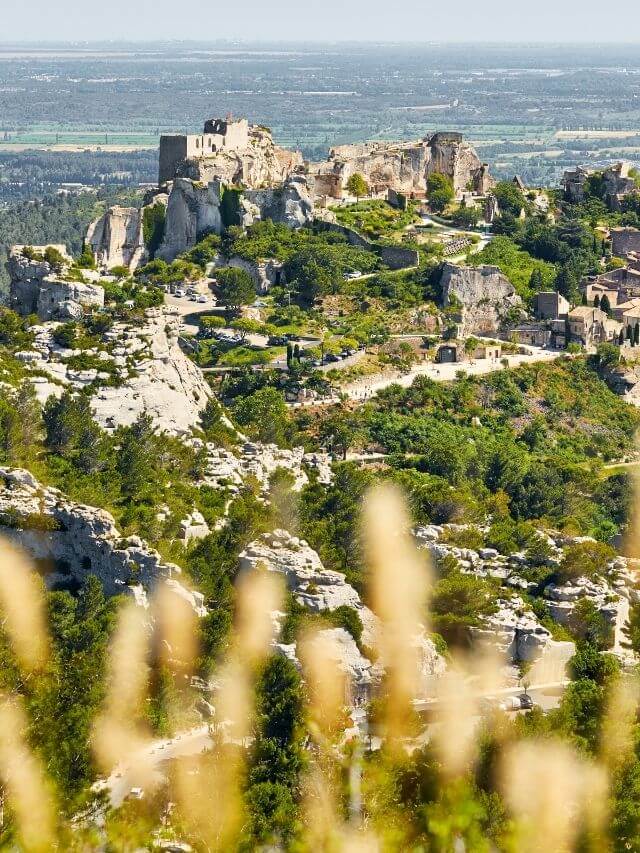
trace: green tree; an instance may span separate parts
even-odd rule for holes
[[[257,439],[264,442],[280,444],[284,443],[288,420],[288,411],[283,395],[273,387],[266,387],[256,391],[238,402],[234,409],[234,417],[239,425],[246,428]]]
[[[445,174],[438,172],[434,172],[427,177],[427,195],[431,208],[437,212],[443,211],[455,196],[453,184],[452,180]]]
[[[143,209],[143,239],[150,258],[153,259],[157,250],[159,249],[164,239],[166,220],[166,206],[158,201],[157,203],[147,206]]]
[[[137,499],[150,490],[157,486],[155,475],[157,468],[157,457],[154,439],[153,424],[150,416],[143,412],[131,426],[123,429],[119,452],[117,456],[117,468],[122,481],[122,493],[127,497]]]
[[[95,269],[96,264],[94,255],[90,245],[83,241],[82,251],[77,261],[77,266],[84,269]]]
[[[518,217],[523,209],[526,211],[529,208],[525,197],[521,190],[512,181],[501,181],[496,184],[493,192],[496,197],[501,212],[509,214],[514,217]]]
[[[368,196],[370,191],[369,186],[362,174],[356,172],[350,176],[346,184],[346,190],[354,196],[358,198]]]
[[[496,607],[495,600],[490,587],[486,582],[471,575],[467,575],[454,570],[435,584],[431,601],[431,609],[433,616],[433,627],[436,632],[442,635],[449,645],[466,646],[470,640],[469,628],[480,624],[481,617],[495,612]]]
[[[606,573],[609,562],[615,558],[615,552],[610,546],[600,542],[585,541],[570,545],[566,548],[558,570],[558,576],[562,583],[582,577],[592,578],[596,575],[602,575]]]
[[[286,845],[296,831],[297,809],[301,794],[300,777],[305,764],[303,745],[303,699],[300,676],[293,663],[283,656],[277,655],[270,659],[264,667],[259,680],[256,703],[255,734],[248,776],[247,806],[249,815],[248,833],[255,844]]]
[[[601,310],[605,312],[609,317],[611,314],[611,306],[609,298],[606,292],[602,297],[600,301],[600,306]]]
[[[252,303],[255,298],[255,285],[251,276],[246,270],[233,267],[225,267],[216,271],[220,303],[224,305],[228,316],[238,313],[242,306]]]

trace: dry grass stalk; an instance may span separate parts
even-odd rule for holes
[[[419,679],[419,657],[415,639],[424,630],[430,575],[426,556],[417,552],[410,534],[410,522],[401,492],[393,486],[385,485],[371,491],[365,502],[363,516],[363,530],[366,559],[370,570],[370,589],[373,608],[379,619],[378,647],[386,675],[385,725],[389,746],[398,745],[399,740],[409,733],[412,714],[412,701],[416,696]]]
[[[282,608],[283,590],[280,578],[262,570],[242,576],[237,586],[236,625],[233,644],[227,661],[218,674],[219,687],[215,700],[217,724],[223,727],[211,755],[180,763],[176,773],[176,794],[179,810],[186,824],[211,850],[224,851],[234,849],[241,826],[243,813],[242,794],[243,765],[238,752],[230,747],[244,745],[251,732],[254,702],[254,681],[256,668],[265,660],[275,635],[276,623],[272,615]]]
[[[610,686],[606,711],[603,719],[600,740],[600,757],[604,766],[614,771],[624,764],[633,753],[635,745],[634,738],[634,731],[640,698],[640,684],[637,675],[617,677]]]
[[[453,657],[445,673],[438,680],[437,689],[438,711],[438,724],[433,730],[433,741],[442,762],[443,772],[450,778],[464,774],[475,760],[478,746],[477,730],[480,712],[479,701],[481,697],[499,694],[507,686],[504,671],[505,660],[494,647],[483,645],[473,655]]]
[[[584,825],[594,829],[594,824],[600,821],[602,812],[588,814],[597,796],[603,796],[603,781],[604,777],[594,766],[583,759],[565,742],[550,740],[528,740],[510,745],[504,750],[502,765],[502,784],[505,800],[517,821],[517,849],[523,853],[536,853],[540,851],[569,851],[573,849],[579,832]]]
[[[45,771],[26,743],[22,734],[27,727],[27,721],[22,708],[16,700],[0,699],[0,774],[14,812],[21,848],[30,853],[38,853],[55,849],[55,806],[45,781]]]
[[[3,619],[3,626],[8,635],[18,662],[25,672],[32,672],[45,665],[49,654],[49,644],[44,605],[37,574],[30,562],[22,551],[4,540],[0,540],[0,607]]]
[[[151,738],[149,730],[141,721],[141,711],[146,697],[149,672],[147,662],[149,638],[149,630],[144,611],[131,600],[122,607],[112,642],[109,662],[108,689],[104,710],[94,725],[93,749],[100,767],[109,774],[115,766],[128,765],[132,777],[140,787],[149,784],[152,774],[150,765],[151,759],[149,748]]]

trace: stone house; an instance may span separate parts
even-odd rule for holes
[[[556,291],[544,291],[537,293],[534,302],[534,311],[536,318],[541,320],[552,319],[557,319],[566,317],[570,309],[570,303],[566,298]]]
[[[497,343],[495,344],[482,344],[477,346],[473,354],[473,359],[479,359],[496,360],[500,358],[502,354],[502,346]]]
[[[590,306],[578,306],[570,311],[567,318],[570,339],[587,347],[592,346],[607,340],[606,320],[608,315],[600,309]]]
[[[640,230],[638,229],[629,227],[625,228],[611,228],[612,255],[623,258],[630,254],[640,253]]]

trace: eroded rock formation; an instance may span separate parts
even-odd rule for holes
[[[440,283],[444,307],[459,307],[462,335],[481,334],[493,335],[499,331],[502,321],[509,312],[522,309],[522,302],[511,283],[497,267],[484,265],[476,267],[460,266],[449,263],[444,263]]]
[[[110,208],[98,219],[89,226],[86,237],[86,242],[93,252],[99,266],[107,268],[118,266],[124,266],[134,270],[148,261],[148,253],[144,243],[143,226],[143,210],[136,208],[127,208],[116,206]]]
[[[12,246],[9,251],[7,267],[10,278],[10,305],[12,309],[23,316],[35,314],[43,321],[52,320],[71,320],[80,318],[86,309],[99,308],[104,305],[104,290],[100,285],[89,282],[81,282],[64,279],[64,269],[57,273],[49,262],[43,259],[47,248],[54,248],[63,258],[67,267],[71,261],[65,246],[41,247],[31,247],[31,257],[25,256],[25,246]]]
[[[107,595],[127,594],[135,597],[139,603],[146,604],[147,593],[161,580],[168,581],[175,591],[188,601],[199,616],[206,615],[202,594],[189,590],[180,583],[181,571],[179,566],[167,562],[137,536],[122,537],[112,516],[104,510],[75,503],[64,497],[59,490],[42,486],[29,472],[19,469],[0,468],[0,534],[23,548],[32,558],[49,563],[48,585],[54,587],[72,580],[82,583],[90,573],[99,577]]]

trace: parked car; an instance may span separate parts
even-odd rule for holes
[[[207,297],[203,295],[201,295],[197,297],[197,302],[200,304],[206,304],[207,302]]]
[[[352,270],[354,271],[346,272],[344,276],[345,280],[354,280],[359,278],[362,276],[362,272],[361,272],[357,270]]]
[[[268,346],[284,346],[289,342],[286,336],[282,336],[273,335],[268,337]]]
[[[142,800],[144,796],[144,790],[139,787],[133,787],[130,791],[128,797],[135,799]]]
[[[178,297],[183,297],[186,295],[184,290],[179,288],[175,290],[174,295]]]

